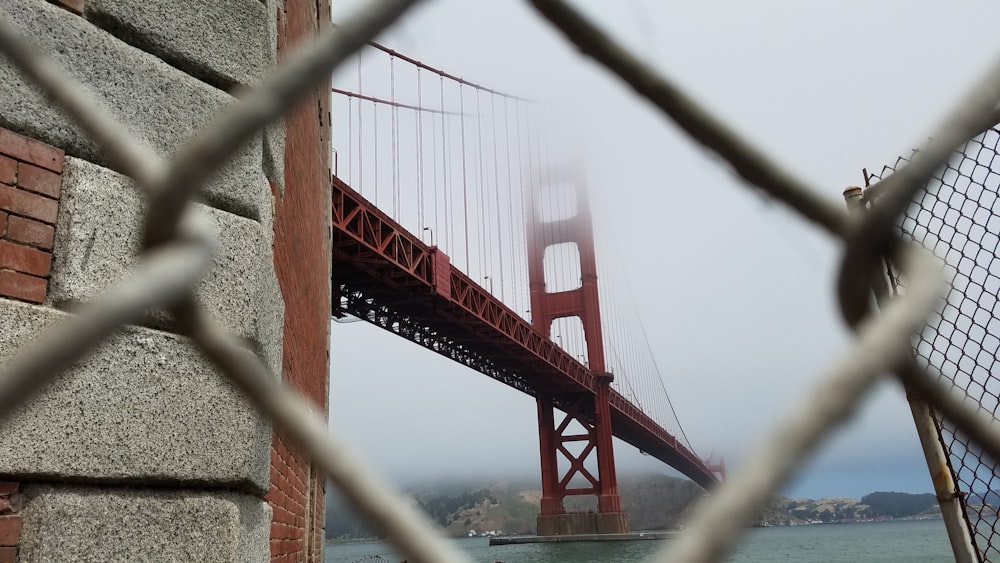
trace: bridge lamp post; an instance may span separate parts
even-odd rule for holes
[[[428,226],[422,227],[422,231],[421,235],[424,231],[429,231],[430,237],[430,246],[435,247],[434,234],[433,228]]]
[[[491,277],[492,276],[486,275],[488,276],[484,276],[484,281],[488,282],[488,290],[492,295],[493,293],[493,281]]]

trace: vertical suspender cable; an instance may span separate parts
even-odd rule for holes
[[[437,244],[437,241],[433,237],[442,236],[438,229],[439,221],[439,202],[438,191],[439,183],[437,161],[437,129],[435,121],[432,116],[431,122],[432,142],[432,156],[431,160],[433,173],[433,185],[434,195],[433,199],[434,223],[432,239],[432,244]],[[444,108],[442,102],[441,112],[443,118]],[[442,137],[444,135],[442,126]]]
[[[521,280],[525,283],[517,285],[524,293],[524,301],[515,309],[519,314],[526,313],[530,320],[530,291],[527,260],[531,251],[529,247],[530,241],[528,230],[532,228],[533,223],[532,218],[527,215],[527,210],[524,203],[525,182],[529,183],[530,189],[530,151],[529,160],[528,176],[524,170],[524,151],[522,143],[522,129],[520,104],[515,101],[514,108],[516,130],[515,128],[516,139],[515,143],[518,153],[518,178],[517,182],[518,190],[518,208],[521,212],[523,228],[524,243],[523,248],[525,252],[523,264],[519,264],[519,269],[523,267]]]
[[[542,211],[544,195],[541,188],[540,155],[538,151],[535,128],[536,124],[530,111],[525,114],[525,124],[528,150],[529,172],[529,191],[530,205],[533,215],[529,220],[530,232],[539,248],[540,253],[541,265],[539,269],[541,277],[537,282],[543,284],[543,289],[548,289],[546,284],[545,269],[544,236],[545,228]],[[541,327],[545,331],[550,331],[549,327]],[[529,283],[529,299],[531,289]]]
[[[397,222],[400,222],[398,194],[398,162],[399,158],[398,149],[398,108],[395,102],[395,57],[390,54],[390,97],[391,101],[390,114],[390,121],[391,125],[390,130],[391,162],[392,215]]]
[[[466,156],[465,133],[464,89],[464,85],[459,82],[460,112],[461,142],[462,158],[462,174],[464,219],[463,219],[465,243],[465,257],[466,261],[465,266],[467,274],[471,267],[469,241],[468,210],[468,193]]]
[[[496,95],[491,93],[490,97],[491,103],[494,171],[494,191],[497,220],[498,252],[497,267],[500,286],[500,300],[503,301],[504,297],[504,281],[503,262],[504,258],[503,247],[502,221],[500,199],[499,163],[499,159],[497,147],[498,133],[496,122]]]
[[[489,260],[490,254],[487,240],[485,236],[490,231],[485,223],[486,213],[485,208],[488,201],[486,181],[484,170],[483,136],[482,127],[481,92],[476,88],[477,136],[478,162],[477,166],[479,189],[477,197],[478,219],[476,232],[479,244],[480,276],[493,274],[492,272],[486,273],[487,269],[484,264],[491,265]]]
[[[544,221],[544,203],[543,199],[546,195],[543,183],[543,157],[541,147],[539,143],[537,125],[533,115],[529,119],[533,126],[533,130],[534,152],[536,157],[535,164],[536,179],[535,188],[536,193],[535,200],[539,221],[541,225],[543,233],[547,232],[551,234],[551,226]],[[551,289],[547,284],[545,268],[545,242],[548,237],[542,236],[542,282],[546,283],[546,289]],[[550,333],[550,340],[553,339]],[[548,326],[547,330],[552,330]]]
[[[514,310],[518,310],[516,286],[518,283],[518,268],[516,259],[519,254],[515,243],[514,228],[513,195],[512,170],[510,135],[510,118],[508,102],[509,98],[503,97],[505,150],[507,174],[508,240],[511,250],[510,254],[511,258],[512,272],[511,270],[513,295],[512,298]]]
[[[358,181],[358,192],[363,194],[363,173],[364,169],[363,160],[363,138],[364,136],[362,103],[360,99],[358,101],[358,126],[359,130],[358,149],[359,174]],[[358,63],[357,67],[358,85],[358,92],[363,94],[362,85],[361,56],[359,51],[357,58]]]
[[[418,66],[417,71],[417,107],[421,109],[415,110],[417,145],[417,199],[418,229],[422,229],[426,226],[424,222],[424,179],[423,169],[424,165],[423,146],[423,114],[424,112],[422,99],[421,70]]]
[[[348,152],[348,183],[353,186],[354,186],[353,163],[355,155],[354,154],[354,150],[353,105],[354,100],[353,97],[347,97],[348,106],[347,111],[349,121]]]
[[[653,368],[652,372],[658,381],[660,389],[669,409],[669,415],[677,425],[677,431],[688,447],[691,447],[690,443],[676,414],[665,385],[650,342],[637,306],[630,286],[626,283],[626,291],[633,309],[635,312],[636,322],[644,341]]]
[[[453,252],[454,246],[450,243],[449,232],[450,218],[449,211],[450,199],[448,191],[450,172],[448,165],[448,154],[450,147],[446,130],[445,98],[444,95],[444,81],[443,77],[439,77],[439,84],[440,102],[442,111],[441,115],[442,153],[442,181],[443,211],[444,218],[443,225],[444,231],[442,241],[447,252]],[[441,232],[436,229],[438,237],[442,236]],[[437,191],[434,196],[437,197]]]
[[[378,208],[379,190],[378,173],[379,169],[378,162],[379,151],[378,142],[378,105],[374,102],[372,103],[373,111],[374,135],[374,196],[373,201]]]
[[[534,155],[530,115],[526,113],[524,117],[526,149],[528,172],[525,176],[527,183],[527,195],[522,189],[522,197],[528,201],[528,205],[524,207],[526,211],[526,234],[528,238],[526,246],[530,255],[535,252],[533,245],[540,243],[536,229],[537,225],[535,220],[538,215],[538,205],[539,205],[537,184],[535,180],[536,165]],[[531,265],[527,263],[530,258],[526,256],[526,272],[529,282],[526,297],[530,308],[531,305],[531,286],[530,271]],[[540,332],[545,329],[541,325],[541,319],[535,319],[532,314],[531,320],[533,324],[537,323],[536,327]],[[544,262],[542,272],[544,277]],[[538,281],[543,283],[544,279]]]
[[[549,213],[548,222],[551,241],[562,240],[565,225],[553,219],[562,216],[558,191],[553,189],[553,183],[550,146],[547,141],[546,131],[542,131],[539,136],[539,142],[542,158],[543,188],[547,194]],[[565,282],[564,253],[552,255],[554,267],[554,284],[561,290]],[[573,349],[569,344],[570,334],[563,334],[560,328],[559,344],[566,351]],[[552,246],[553,251],[560,246],[557,244]]]

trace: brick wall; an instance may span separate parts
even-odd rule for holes
[[[283,192],[275,188],[275,232],[274,245],[275,267],[285,304],[282,377],[310,400],[320,412],[327,412],[330,299],[330,174],[329,83],[317,89],[286,117],[285,187]],[[272,506],[271,555],[273,562],[322,562],[324,536],[324,483],[303,456],[294,450],[279,433],[275,433],[272,444],[271,487],[266,497]],[[298,43],[312,38],[316,32],[330,26],[329,0],[286,0],[278,18],[278,38],[279,60]]]
[[[286,445],[287,443],[280,434],[275,433],[271,454],[271,487],[266,497],[272,508],[271,541],[271,561],[282,563],[304,561],[308,547],[308,540],[305,534],[306,528],[306,519],[310,502],[307,481],[308,465]]]
[[[0,128],[0,296],[35,303],[42,303],[46,296],[51,265],[54,231],[57,215],[64,155],[62,150]]]
[[[15,563],[17,559],[19,542],[21,530],[21,523],[19,495],[19,487],[17,483],[7,482],[0,482],[0,563]]]

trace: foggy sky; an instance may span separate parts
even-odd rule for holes
[[[840,247],[782,206],[744,187],[728,170],[607,72],[580,56],[523,1],[441,0],[427,2],[379,41],[468,80],[567,105],[582,124],[597,236],[619,255],[676,412],[698,454],[721,453],[731,471],[851,343],[833,297]],[[844,187],[863,183],[861,167],[878,168],[921,144],[948,108],[1000,51],[1000,3],[984,1],[945,5],[910,1],[767,2],[576,2],[593,17],[771,155],[837,202]],[[383,473],[399,481],[477,476],[538,476],[536,405],[530,397],[365,323],[333,324],[331,340],[330,421]],[[853,422],[830,441],[786,493],[795,496],[857,496],[876,490],[924,492],[932,490],[905,401],[895,382],[883,382]],[[616,440],[618,470],[665,470],[663,465]],[[335,20],[358,4],[354,1],[335,1]]]

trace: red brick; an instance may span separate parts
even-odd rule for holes
[[[7,231],[6,238],[11,241],[26,243],[44,249],[51,250],[53,245],[54,231],[54,226],[17,216],[10,216]]]
[[[0,185],[0,210],[5,210],[20,215],[26,216],[50,224],[55,224],[58,210],[58,202],[54,200],[39,195],[15,188]]]
[[[40,304],[44,301],[47,289],[47,279],[36,277],[9,270],[0,270],[0,296],[9,297]]]
[[[8,215],[5,211],[0,211],[0,239],[5,237],[8,220]]]
[[[314,264],[327,264],[330,255],[327,213],[328,203],[324,204],[322,187],[329,183],[330,159],[324,147],[329,144],[329,123],[316,115],[328,116],[329,104],[320,87],[310,101],[286,115],[285,122],[288,132],[288,149],[285,153],[286,189],[281,195],[272,187],[275,202],[273,251],[276,272],[288,314],[285,318],[282,380],[303,394],[323,413],[327,408],[329,318],[322,313],[323,305],[330,305],[329,283],[323,268],[315,268]],[[305,457],[279,434],[274,434],[270,482],[284,495],[273,497],[275,521],[295,523],[289,530],[293,539],[271,539],[272,563],[310,561],[311,541],[316,531],[310,524],[320,505],[311,485]],[[318,29],[328,25],[330,0],[286,0],[278,18],[278,57],[280,61],[297,44],[304,42]],[[302,529],[306,522],[310,522],[309,532]]]
[[[0,546],[17,546],[21,530],[21,516],[17,515],[7,515],[5,516],[0,516]]]
[[[61,174],[63,167],[64,151],[5,129],[0,129],[0,153],[22,161],[28,162]]]
[[[51,254],[31,247],[0,240],[0,268],[4,268],[43,277],[49,274],[51,263]]]
[[[4,183],[12,186],[16,181],[17,169],[17,162],[14,160],[6,157],[0,156],[0,183]]]
[[[54,198],[58,198],[60,194],[61,182],[61,176],[54,172],[26,163],[18,163],[17,185],[24,189]]]
[[[0,563],[16,563],[17,559],[17,553],[18,549],[15,547],[0,547]]]

